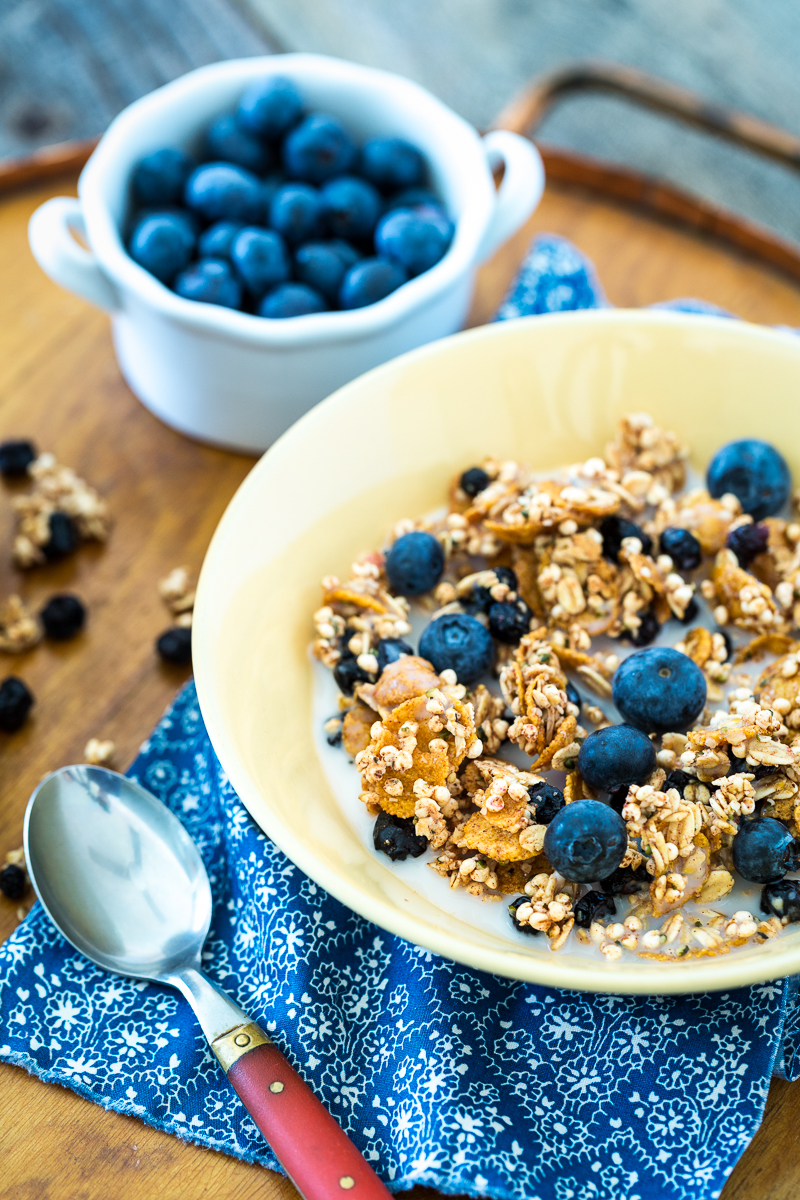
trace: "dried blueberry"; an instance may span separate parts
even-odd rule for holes
[[[580,718],[580,713],[583,703],[580,695],[572,683],[568,680],[566,690],[568,701],[573,704],[578,708],[578,715]]]
[[[48,525],[50,536],[48,542],[41,548],[48,561],[56,561],[74,552],[79,545],[80,537],[77,527],[73,519],[63,512],[57,511],[50,514],[48,521]]]
[[[575,925],[580,928],[588,929],[593,922],[607,916],[614,916],[616,912],[616,905],[612,896],[593,890],[581,897],[574,907]]]
[[[27,440],[8,440],[0,443],[0,473],[5,477],[10,477],[26,475],[28,466],[36,459],[36,453],[33,443]]]
[[[505,584],[509,591],[516,593],[518,586],[517,576],[511,568],[499,566],[491,569],[495,581],[487,584],[474,584],[468,603],[469,610],[472,615],[478,612],[488,613],[489,608],[497,602],[490,590],[498,584]]]
[[[640,539],[643,554],[650,554],[652,550],[652,538],[639,526],[627,519],[615,516],[609,516],[602,521],[599,528],[603,541],[603,554],[605,558],[614,563],[618,563],[622,542],[625,538],[634,537]]]
[[[167,662],[183,665],[191,661],[191,630],[185,627],[175,626],[162,633],[156,641],[156,648],[160,657]]]
[[[377,650],[378,672],[382,672],[388,664],[396,661],[405,655],[414,655],[414,650],[408,643],[398,638],[389,638],[381,640],[378,644]]]
[[[326,733],[326,740],[328,744],[333,747],[337,747],[342,744],[343,730],[343,725],[341,719],[336,718],[339,722],[338,726],[333,733]]]
[[[622,810],[627,799],[629,788],[629,784],[624,784],[610,792],[609,797],[609,804],[615,811],[621,814]]]
[[[516,914],[519,906],[530,903],[530,899],[527,895],[522,895],[517,897],[508,904],[508,911],[514,926],[521,933],[534,936],[539,935],[540,931],[527,924],[522,924],[518,922]]]
[[[26,872],[18,865],[8,863],[0,871],[0,891],[7,899],[15,901],[21,899],[25,892],[27,884]]]
[[[682,624],[687,625],[697,618],[699,611],[699,606],[695,597],[693,595],[685,610],[682,618],[679,618]]]
[[[535,823],[542,825],[548,824],[565,805],[565,799],[562,791],[553,785],[542,781],[532,785],[527,789],[533,811]]]
[[[519,597],[516,601],[506,601],[492,603],[488,610],[489,629],[492,635],[503,643],[512,644],[518,643],[523,636],[529,632],[532,616],[531,608]]]
[[[676,789],[682,797],[686,786],[692,783],[696,783],[698,779],[679,769],[669,772],[663,786],[663,790]]]
[[[736,556],[741,567],[746,569],[755,557],[763,553],[767,548],[769,537],[769,531],[768,526],[761,524],[745,524],[734,528],[728,535],[726,545]]]
[[[426,850],[428,843],[426,838],[416,833],[414,823],[411,819],[399,817],[382,811],[376,819],[373,831],[373,841],[375,849],[385,854],[393,861],[403,861],[409,856],[417,858]]]
[[[352,695],[356,684],[360,682],[374,682],[374,675],[369,673],[359,666],[356,656],[348,651],[341,656],[333,671],[335,682],[344,695]]]
[[[34,703],[34,696],[24,682],[16,676],[7,676],[0,684],[0,730],[10,733],[19,730],[25,722],[29,712]]]
[[[647,608],[640,613],[640,624],[638,630],[634,633],[625,632],[620,636],[638,648],[650,645],[658,635],[661,627],[652,609]]]
[[[52,597],[41,611],[40,616],[46,635],[55,640],[68,640],[77,634],[83,627],[86,617],[86,608],[77,596],[70,594],[59,594]]]
[[[671,557],[676,568],[681,571],[690,571],[695,569],[702,563],[702,548],[700,542],[691,531],[678,527],[668,527],[660,534],[660,552]]]
[[[646,869],[646,865],[642,862],[636,869],[629,866],[618,868],[607,877],[600,881],[600,888],[609,895],[630,895],[648,888],[651,878]]]
[[[762,890],[760,903],[761,911],[770,915],[777,915],[784,924],[800,922],[800,881],[786,879],[779,882],[766,884]]]
[[[463,492],[468,496],[473,498],[486,488],[491,481],[489,476],[481,467],[474,467],[467,470],[460,476],[459,485]]]

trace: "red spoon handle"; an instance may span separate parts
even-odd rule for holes
[[[333,1200],[350,1196],[364,1200],[390,1200],[390,1194],[355,1146],[274,1044],[268,1043],[257,1046],[240,1057],[228,1069],[227,1074],[231,1083],[292,1181],[305,1200]]]

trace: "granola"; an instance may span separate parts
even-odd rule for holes
[[[800,520],[770,516],[755,533],[758,553],[741,562],[730,546],[752,519],[733,495],[712,496],[705,488],[686,487],[688,451],[679,437],[640,412],[624,418],[605,453],[541,478],[522,463],[489,458],[449,484],[446,510],[395,523],[384,548],[360,555],[344,581],[332,575],[322,580],[322,603],[314,615],[313,657],[333,671],[340,688],[339,711],[324,724],[327,742],[343,747],[361,777],[360,799],[371,816],[393,821],[428,844],[427,866],[454,890],[491,902],[517,895],[508,907],[518,934],[546,938],[551,951],[581,947],[614,963],[628,954],[665,963],[721,954],[775,937],[790,920],[800,920],[800,903],[770,908],[736,872],[733,846],[743,822],[771,816],[800,841]],[[609,703],[620,659],[659,635],[703,671],[707,706],[693,727],[656,735],[656,770],[613,796],[628,838],[618,871],[590,886],[556,872],[544,850],[549,819],[541,797],[555,795],[559,806],[597,797],[578,769],[579,751],[589,732],[619,721]],[[494,674],[463,678],[411,649],[415,623],[434,624],[449,614],[468,614],[494,636]],[[412,531],[438,540],[445,569],[419,597],[400,595],[390,580],[392,546]],[[688,571],[658,547],[666,528],[691,532],[702,567]],[[180,571],[162,584],[164,598],[178,615],[192,590]]]

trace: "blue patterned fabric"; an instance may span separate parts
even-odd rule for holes
[[[771,1074],[800,1072],[800,1027],[793,980],[707,996],[627,998],[545,989],[471,971],[387,934],[341,906],[304,875],[257,829],[231,789],[205,733],[193,685],[189,683],[155,731],[128,773],[161,798],[184,823],[203,853],[215,896],[215,917],[205,954],[207,971],[264,1025],[394,1191],[425,1182],[446,1192],[523,1200],[697,1200],[716,1196],[759,1125]],[[275,1159],[215,1063],[187,1003],[168,989],[106,975],[63,942],[38,905],[0,949],[0,1057],[116,1111],[132,1114],[179,1136],[275,1168]],[[550,237],[538,241],[524,267],[522,285],[549,312],[547,296],[566,285],[588,302],[593,275],[571,246]],[[518,301],[514,292],[503,309],[509,315]]]

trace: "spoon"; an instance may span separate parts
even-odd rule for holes
[[[258,1024],[201,972],[201,952],[211,923],[212,901],[208,877],[198,850],[179,820],[152,794],[123,775],[97,766],[67,766],[47,776],[31,795],[24,819],[24,850],[31,881],[46,912],[65,938],[96,965],[113,973],[167,984],[179,990],[190,1004],[227,1077],[304,1200],[327,1200],[350,1192],[367,1200],[389,1200],[390,1193],[329,1113]]]

